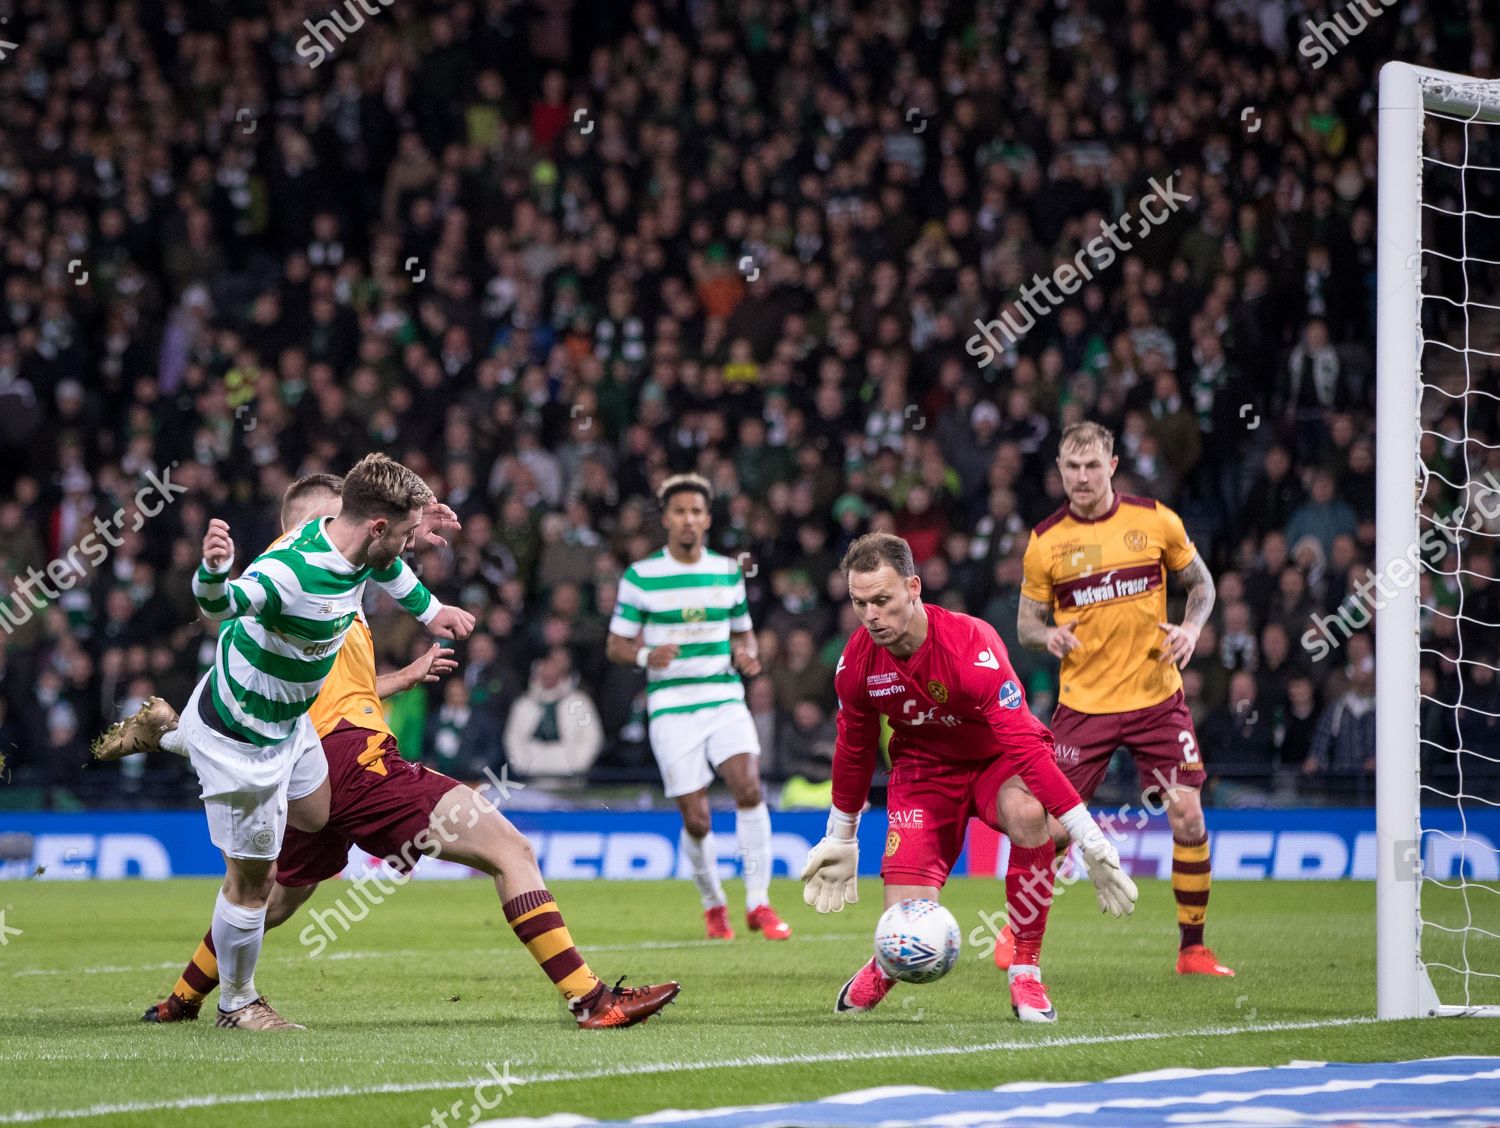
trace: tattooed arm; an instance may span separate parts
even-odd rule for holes
[[[1069,651],[1080,645],[1079,641],[1073,634],[1070,626],[1049,626],[1048,622],[1052,609],[1051,605],[1021,596],[1019,600],[1017,627],[1019,640],[1023,646],[1032,649],[1044,650],[1056,657],[1061,658]]]
[[[1183,668],[1191,658],[1203,625],[1207,622],[1215,602],[1215,587],[1212,575],[1201,557],[1195,555],[1191,563],[1174,574],[1187,587],[1187,602],[1182,625],[1178,626],[1168,623],[1158,624],[1166,633],[1162,650],[1162,661],[1171,661]]]

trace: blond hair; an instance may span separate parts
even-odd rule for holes
[[[680,473],[668,477],[657,490],[657,499],[661,507],[665,509],[674,495],[681,492],[691,491],[701,493],[706,506],[711,506],[714,499],[712,486],[707,478],[695,473]]]
[[[434,499],[432,491],[414,471],[382,454],[373,453],[360,460],[346,475],[343,483],[341,516],[357,521],[381,518],[398,519],[415,510],[419,510]]]
[[[1069,450],[1082,451],[1096,445],[1100,447],[1106,459],[1113,456],[1114,435],[1106,426],[1090,421],[1082,421],[1071,425],[1064,430],[1059,443],[1059,452]]]

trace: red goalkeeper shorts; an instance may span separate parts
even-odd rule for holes
[[[999,832],[998,799],[1002,783],[1019,772],[1005,757],[975,761],[957,761],[924,755],[918,748],[904,752],[892,765],[887,792],[888,831],[881,873],[885,884],[943,887],[963,848],[968,822],[973,817]]]
[[[288,826],[277,862],[277,882],[285,886],[305,886],[335,877],[347,867],[351,844],[376,857],[389,859],[396,871],[405,873],[419,857],[411,842],[430,826],[431,815],[444,795],[461,784],[452,778],[400,757],[394,737],[342,723],[321,739],[329,767],[331,798],[329,821],[321,831],[309,834]],[[380,755],[361,765],[359,757],[369,749],[378,748]]]

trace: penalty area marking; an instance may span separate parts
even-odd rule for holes
[[[1179,1038],[1206,1038],[1246,1034],[1296,1031],[1373,1024],[1384,1021],[1373,1017],[1353,1017],[1340,1019],[1205,1027],[1178,1031],[1136,1032],[1116,1035],[1057,1037],[944,1046],[908,1046],[869,1050],[779,1055],[757,1055],[713,1061],[652,1062],[590,1070],[564,1071],[515,1076],[511,1082],[517,1085],[586,1080],[627,1075],[646,1075],[693,1070],[733,1069],[878,1060],[922,1055],[943,1056],[988,1052],[1021,1051],[1158,1041]],[[167,1100],[102,1104],[70,1109],[36,1109],[0,1114],[0,1124],[79,1119],[139,1112],[183,1110],[252,1103],[471,1089],[477,1084],[493,1084],[493,1078],[484,1075],[448,1081],[422,1081],[183,1097]]]

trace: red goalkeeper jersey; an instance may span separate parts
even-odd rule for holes
[[[1051,732],[1029,712],[1021,685],[995,629],[983,620],[927,604],[928,636],[910,657],[900,660],[873,642],[867,630],[860,628],[847,644],[836,669],[835,686],[838,699],[837,740],[833,766],[833,803],[838,809],[852,813],[863,809],[879,752],[879,715],[885,714],[893,728],[888,750],[893,764],[905,756],[933,763],[936,772],[944,761],[968,764],[1007,756],[1047,811],[1056,815],[1078,804],[1078,795],[1054,764]]]

